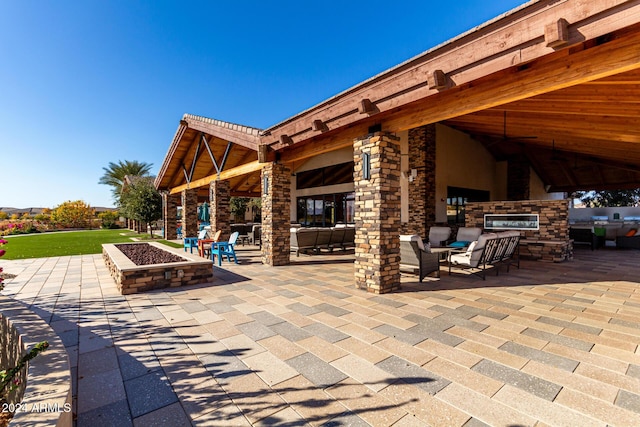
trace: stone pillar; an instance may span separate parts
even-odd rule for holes
[[[164,238],[168,240],[172,240],[177,239],[177,214],[178,196],[167,193],[162,193],[163,201],[163,218]]]
[[[214,232],[218,230],[223,230],[219,240],[229,240],[231,227],[230,218],[230,186],[229,181],[211,181],[209,189],[210,209],[211,216],[210,219],[211,230]]]
[[[435,211],[436,207],[435,188],[436,164],[435,160],[436,150],[436,128],[434,123],[417,128],[409,129],[408,136],[409,160],[408,164],[409,170],[415,169],[418,175],[408,185],[409,211],[408,222],[402,225],[402,234],[417,234],[423,237],[428,236],[428,228],[435,224]]]
[[[355,212],[356,235],[355,240],[355,281],[357,287],[375,293],[388,293],[400,288],[399,260],[400,207],[400,154],[399,139],[393,135],[381,132],[354,140],[354,179],[356,203]],[[366,152],[370,157],[370,177],[366,180],[363,173],[363,156]]]
[[[188,189],[182,191],[181,195],[182,201],[182,229],[183,237],[197,237],[198,233],[197,216],[197,189]]]
[[[290,218],[291,196],[291,171],[288,166],[274,163],[263,166],[261,175],[262,189],[262,260],[263,264],[274,266],[288,265],[290,261]],[[266,190],[264,186],[266,181],[267,185]]]
[[[524,155],[508,159],[507,172],[507,200],[513,201],[530,199],[530,186],[531,170],[529,162]]]

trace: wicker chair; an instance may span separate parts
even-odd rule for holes
[[[429,274],[433,272],[437,272],[437,277],[440,277],[440,254],[436,253],[432,253],[425,248],[419,235],[400,235],[400,268],[405,269],[418,270],[420,283]]]

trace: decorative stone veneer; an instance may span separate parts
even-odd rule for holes
[[[388,293],[400,288],[399,260],[400,204],[400,151],[397,137],[384,133],[377,133],[354,141],[354,153],[355,215],[355,281],[357,287],[375,293]],[[362,171],[363,167],[362,153],[370,153],[370,179],[364,179]]]
[[[572,242],[569,238],[569,224],[568,220],[569,206],[569,200],[522,200],[518,201],[505,201],[474,203],[467,203],[466,208],[466,225],[472,227],[484,227],[484,214],[539,214],[539,230],[531,230],[521,231],[520,257],[551,262],[560,262],[573,259],[573,247]]]
[[[143,265],[139,266],[135,264],[113,244],[103,244],[103,258],[107,267],[115,281],[119,292],[124,295],[158,289],[213,282],[213,276],[212,261],[183,251],[183,249],[173,248],[154,242],[147,243],[183,258],[185,262]],[[135,244],[148,244],[140,242]]]
[[[72,399],[72,382],[68,355],[60,338],[42,318],[31,311],[24,305],[6,296],[0,296],[0,340],[2,345],[0,349],[0,370],[15,366],[18,359],[37,343],[47,341],[50,347],[30,361],[26,370],[26,382],[24,373],[19,377],[22,381],[18,389],[9,395],[8,403],[19,403],[21,410],[15,413],[9,426],[48,426],[69,427],[73,426]]]
[[[435,213],[436,141],[436,128],[435,123],[409,130],[408,135],[409,160],[408,165],[409,169],[416,169],[417,175],[413,182],[408,183],[409,215],[408,222],[401,225],[401,233],[406,234],[417,234],[421,236],[427,236],[429,227],[435,224]]]
[[[290,265],[290,218],[291,196],[291,169],[283,164],[272,163],[262,167],[261,180],[263,187],[266,179],[269,183],[266,190],[262,189],[262,227],[261,234],[262,240],[261,257],[263,264],[273,266]]]
[[[211,203],[210,207],[211,211],[210,223],[212,231],[222,230],[220,240],[227,240],[230,236],[231,225],[230,218],[230,185],[229,181],[211,181],[209,189],[210,199]]]
[[[177,239],[177,208],[179,199],[179,195],[165,193],[161,196],[163,196],[163,228],[165,233],[164,238],[168,240],[172,240]]]
[[[188,189],[182,191],[182,231],[183,237],[196,237],[198,233],[197,206],[197,189]]]

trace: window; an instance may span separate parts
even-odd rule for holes
[[[321,227],[328,227],[333,226],[338,223],[354,223],[355,199],[355,193],[338,193],[336,194],[331,194],[301,197],[297,199],[297,222],[304,226]]]
[[[330,185],[350,183],[353,182],[354,161],[340,164],[333,165],[322,168],[306,171],[296,173],[296,186],[298,189],[302,189],[318,187]]]
[[[468,202],[484,202],[490,200],[490,191],[469,189],[456,187],[447,187],[447,219],[449,224],[465,224],[465,207]]]

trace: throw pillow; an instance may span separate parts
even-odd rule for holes
[[[632,229],[628,231],[625,235],[627,237],[632,237],[636,235],[637,231],[637,229]]]
[[[470,243],[467,249],[467,254],[471,254],[473,251],[477,243],[477,241],[474,241]]]

